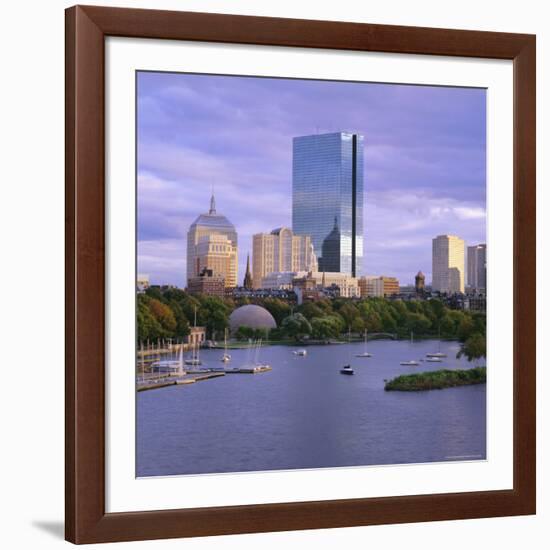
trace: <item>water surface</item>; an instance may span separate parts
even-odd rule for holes
[[[420,392],[384,392],[384,381],[400,374],[447,368],[468,368],[475,365],[455,358],[459,343],[442,341],[441,350],[449,355],[442,363],[423,363],[415,367],[398,365],[400,361],[424,358],[426,353],[437,351],[437,342],[426,340],[417,342],[380,340],[367,344],[372,358],[356,358],[354,354],[363,352],[363,343],[307,347],[307,357],[296,357],[292,352],[298,347],[274,346],[262,348],[259,359],[272,365],[273,371],[254,375],[234,374],[185,386],[175,386],[137,393],[137,476],[233,472],[431,462],[436,461],[484,459],[486,454],[486,385],[479,385]],[[200,354],[204,366],[223,366],[219,360],[224,350],[206,350]],[[227,367],[237,367],[251,358],[249,350],[231,350],[232,360]],[[340,366],[351,361],[355,371],[354,377],[339,374]]]

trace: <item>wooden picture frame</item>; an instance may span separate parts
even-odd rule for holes
[[[66,539],[74,543],[86,543],[276,531],[534,514],[536,505],[535,284],[536,263],[535,232],[535,80],[536,40],[532,35],[211,14],[79,6],[66,10]],[[513,287],[514,315],[514,449],[513,490],[237,506],[105,514],[105,139],[104,42],[110,36],[383,52],[514,60],[514,262]]]

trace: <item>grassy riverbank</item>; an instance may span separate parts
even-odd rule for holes
[[[385,391],[419,391],[445,388],[484,383],[486,382],[486,367],[475,367],[475,368],[464,370],[450,370],[446,369],[399,376],[387,382],[385,385]]]

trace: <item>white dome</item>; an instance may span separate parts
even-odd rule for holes
[[[271,329],[276,328],[276,321],[268,310],[258,305],[246,305],[240,307],[233,311],[229,318],[230,328],[232,332],[237,331],[239,327],[243,326],[255,329]]]

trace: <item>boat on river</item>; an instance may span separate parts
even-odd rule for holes
[[[438,336],[438,350],[437,352],[425,354],[427,358],[439,358],[439,359],[447,357],[447,354],[441,352],[441,340],[440,329],[439,327]],[[428,362],[431,359],[427,359]]]
[[[346,375],[352,375],[354,374],[354,370],[351,365],[345,365],[341,370],[340,368],[340,373]]]
[[[231,356],[232,355],[228,354],[227,347],[227,329],[225,329],[224,338],[224,353],[221,358],[221,362],[226,363],[230,362],[231,360]]]
[[[372,353],[371,355],[367,350],[367,330],[365,330],[364,337],[364,349],[363,353],[357,354],[356,353],[356,357],[361,358],[367,358],[372,357]]]
[[[402,361],[401,360],[400,365],[407,366],[417,366],[419,365],[419,361],[413,360],[409,360],[407,361]],[[410,341],[412,345],[414,342],[414,338],[412,330],[411,332],[411,337]]]
[[[307,356],[307,350],[303,349],[299,349],[301,350],[297,350],[293,351],[293,354],[297,356]]]

